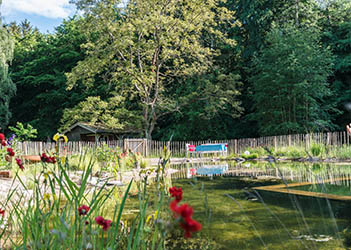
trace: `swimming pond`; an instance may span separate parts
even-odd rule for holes
[[[283,185],[305,182],[309,183],[320,182],[320,190],[327,188],[339,194],[328,180],[346,179],[350,177],[351,171],[351,166],[324,165],[318,164],[311,165],[298,163],[290,164],[273,164],[246,163],[238,164],[229,162],[227,170],[220,174],[208,174],[207,176],[195,174],[190,174],[192,169],[199,170],[204,164],[208,170],[211,163],[201,164],[186,164],[178,167],[180,171],[174,177],[173,184],[180,186],[184,189],[184,200],[193,206],[195,211],[195,217],[203,223],[204,227],[201,237],[211,240],[220,249],[344,249],[344,236],[343,231],[348,228],[350,224],[351,214],[348,202],[343,202],[331,200],[325,198],[309,197],[299,195],[260,191],[253,188],[268,186]],[[348,192],[350,185],[348,179],[338,182],[338,189]],[[300,186],[298,190],[313,192],[318,192],[317,185],[313,191],[309,185]],[[224,165],[223,162],[212,164],[214,169],[219,165]]]

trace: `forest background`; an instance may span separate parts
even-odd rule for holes
[[[351,121],[351,2],[347,0],[229,0],[225,1],[209,0],[176,1],[140,0],[129,1],[124,9],[111,0],[72,0],[83,14],[66,20],[51,34],[42,34],[25,19],[20,23],[3,23],[0,28],[0,126],[3,130],[20,122],[31,125],[38,130],[38,138],[42,140],[49,138],[59,130],[64,130],[77,122],[85,122],[123,131],[134,131],[134,135],[160,140],[194,140],[239,138],[339,130]]]

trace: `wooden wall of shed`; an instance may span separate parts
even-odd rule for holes
[[[70,132],[66,133],[66,137],[67,136],[69,141],[80,141],[82,140],[81,135],[82,134],[92,133],[90,132],[92,131],[89,131],[81,127],[77,126],[78,127],[73,128]]]

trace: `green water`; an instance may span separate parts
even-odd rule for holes
[[[329,194],[345,196],[350,196],[351,194],[351,187],[342,185],[332,184],[327,183],[323,183],[321,184],[314,184],[302,186],[294,187],[292,187],[292,189],[301,190],[305,191],[322,193]]]
[[[183,202],[194,206],[194,218],[200,221],[204,226],[203,230],[197,237],[208,240],[214,244],[211,249],[345,249],[343,244],[344,236],[341,232],[351,224],[351,208],[349,204],[328,201],[324,199],[308,198],[285,194],[278,194],[267,192],[260,193],[262,200],[252,200],[250,194],[256,195],[251,188],[258,186],[280,184],[286,182],[311,181],[311,179],[329,179],[333,173],[336,178],[351,172],[351,166],[343,167],[343,171],[339,167],[329,166],[311,166],[281,165],[279,171],[287,176],[279,178],[271,178],[220,176],[173,180],[173,184],[184,189]],[[332,187],[326,186],[335,193],[342,192],[350,192],[350,188],[344,186]],[[267,165],[261,166],[254,167],[265,171],[271,176],[276,171]],[[231,165],[230,169],[238,169]]]

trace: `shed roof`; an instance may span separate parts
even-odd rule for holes
[[[112,133],[116,134],[127,133],[136,133],[140,131],[125,130],[121,130],[113,129],[108,128],[101,124],[97,125],[92,125],[88,123],[82,122],[78,122],[73,125],[68,129],[65,132],[64,130],[64,134],[65,134],[77,127],[81,127],[87,130],[92,133],[96,134],[97,133]]]

